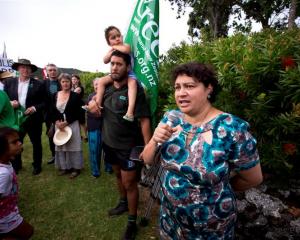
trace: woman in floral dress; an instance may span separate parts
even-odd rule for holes
[[[262,182],[262,176],[255,139],[249,132],[249,123],[231,114],[223,112],[213,107],[212,103],[215,99],[218,82],[212,69],[204,64],[193,62],[180,65],[172,71],[175,84],[175,100],[179,109],[167,112],[156,129],[151,140],[145,147],[142,156],[146,164],[152,164],[157,147],[161,144],[161,163],[165,171],[162,180],[160,220],[160,235],[162,239],[234,239],[234,227],[236,220],[236,205],[234,191],[244,191]]]

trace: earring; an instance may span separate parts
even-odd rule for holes
[[[208,94],[207,97],[207,99],[210,99],[211,98],[211,94]]]

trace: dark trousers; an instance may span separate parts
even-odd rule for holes
[[[53,141],[53,137],[48,137],[50,149],[52,156],[53,157],[55,157],[55,145]],[[53,122],[47,121],[45,121],[46,127],[46,132],[47,134],[49,130],[52,123]]]
[[[32,121],[32,122],[27,120],[22,126],[22,128],[20,132],[19,133],[20,140],[22,143],[27,133],[32,144],[33,152],[33,162],[32,164],[35,169],[41,169],[42,161],[42,144],[41,140],[42,130],[42,121]],[[16,157],[12,163],[14,169],[17,173],[22,167],[22,165],[21,154],[17,156]]]

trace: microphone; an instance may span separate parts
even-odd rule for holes
[[[170,111],[167,116],[168,117],[168,121],[166,123],[168,126],[173,127],[178,117],[176,116],[175,111]]]
[[[178,117],[176,115],[174,110],[172,111],[170,111],[167,116],[168,118],[167,122],[166,123],[168,126],[173,127],[175,124]],[[160,147],[162,144],[163,143],[157,143],[157,147]]]

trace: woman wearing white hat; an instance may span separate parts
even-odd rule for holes
[[[62,72],[58,79],[60,83],[61,87],[61,91],[58,91],[54,96],[52,107],[53,116],[56,127],[56,131],[53,140],[56,145],[55,164],[60,171],[59,175],[64,175],[71,172],[70,178],[74,178],[78,176],[83,166],[82,144],[80,134],[80,130],[79,121],[82,116],[81,111],[83,111],[81,107],[83,103],[79,96],[74,92],[71,91],[71,75]]]

